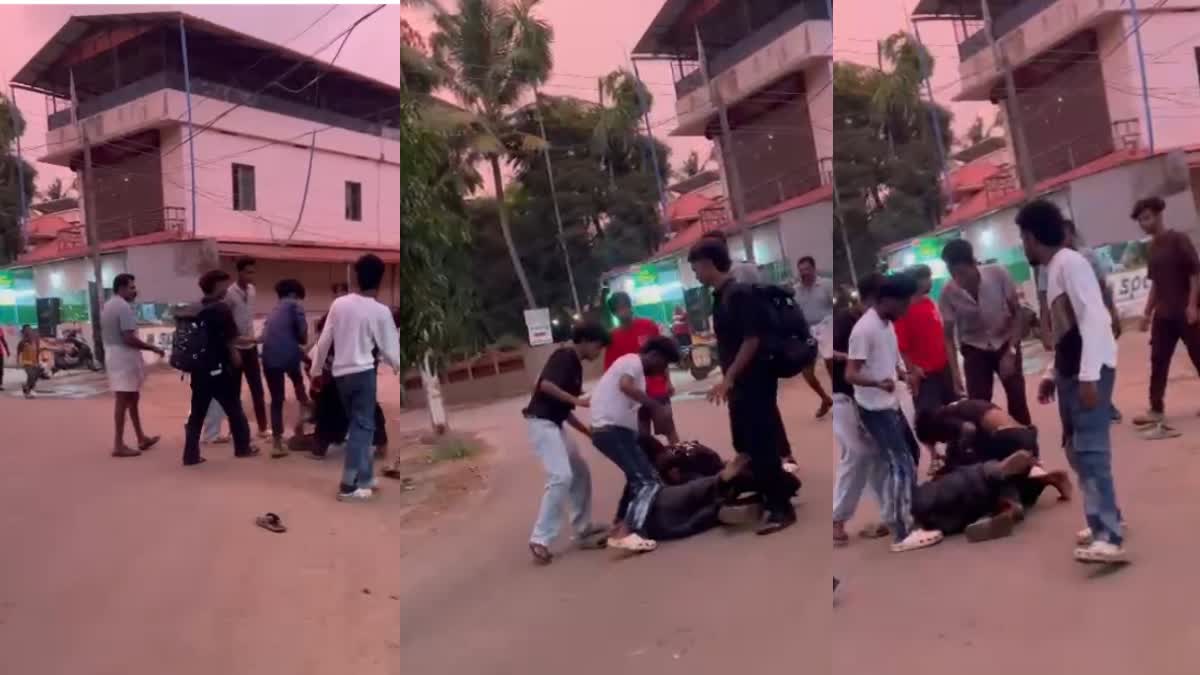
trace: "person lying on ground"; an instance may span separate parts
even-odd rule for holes
[[[950,468],[932,480],[919,485],[914,489],[912,511],[915,522],[923,529],[949,535],[965,533],[969,541],[978,542],[1010,535],[1016,523],[1023,518],[1023,508],[1017,495],[1016,482],[1027,479],[1035,463],[1035,456],[1029,450],[1018,450],[1002,460],[992,460]]]
[[[646,435],[639,437],[639,444],[655,466],[665,486],[679,486],[701,479],[718,475],[729,465],[715,450],[697,441],[689,441],[665,446],[657,437]],[[752,472],[748,465],[729,481],[730,494],[728,505],[758,504],[762,501],[755,491],[755,485]],[[788,497],[793,498],[798,494],[802,484],[798,477],[790,473],[785,478]]]
[[[744,480],[749,469],[749,459],[743,455],[738,455],[721,469],[716,475],[697,478],[678,485],[663,485],[652,502],[644,526],[646,534],[656,541],[676,540],[696,535],[713,528],[723,521],[723,509],[729,506],[730,495],[737,490],[736,485]]]
[[[942,474],[958,468],[992,460],[999,461],[1020,450],[1029,451],[1036,461],[1030,481],[1019,481],[1020,501],[1027,507],[1033,505],[1046,486],[1054,486],[1064,501],[1070,498],[1072,488],[1068,475],[1063,471],[1046,472],[1040,465],[1037,427],[1021,425],[1002,408],[987,401],[966,399],[920,413],[917,419],[917,434],[922,443],[947,443],[946,460]]]

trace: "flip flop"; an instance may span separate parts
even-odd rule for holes
[[[654,551],[657,547],[657,542],[646,539],[636,534],[630,534],[619,539],[609,537],[606,542],[607,547],[611,549],[633,553],[644,553]]]
[[[968,542],[977,543],[1010,536],[1015,528],[1016,520],[1011,511],[993,516],[981,518],[967,526],[964,533]]]
[[[139,451],[146,451],[151,449],[158,444],[160,440],[160,436],[155,436],[151,437],[148,437],[141,442],[138,447]]]
[[[269,512],[256,518],[255,524],[262,528],[275,533],[283,533],[288,530],[283,524],[281,519],[277,514]]]
[[[131,448],[124,447],[113,451],[111,456],[119,458],[136,457],[142,454],[140,450],[136,450]]]
[[[1139,435],[1142,440],[1161,440],[1181,437],[1182,433],[1174,428],[1164,423],[1139,428]]]
[[[930,531],[917,529],[913,531],[902,541],[892,544],[891,551],[897,553],[912,551],[933,546],[941,542],[943,538],[943,534],[938,531]]]
[[[890,531],[888,527],[882,524],[875,524],[873,525],[869,525],[861,529],[858,534],[859,537],[865,539],[877,539],[885,537],[889,535]]]

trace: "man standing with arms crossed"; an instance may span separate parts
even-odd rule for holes
[[[1130,215],[1151,239],[1148,251],[1148,277],[1152,283],[1142,322],[1142,331],[1150,330],[1151,364],[1148,412],[1135,418],[1134,424],[1140,426],[1161,425],[1165,417],[1165,392],[1172,358],[1178,343],[1182,341],[1194,366],[1200,371],[1200,261],[1195,247],[1187,234],[1166,227],[1163,217],[1165,203],[1161,198],[1153,197],[1137,201]]]

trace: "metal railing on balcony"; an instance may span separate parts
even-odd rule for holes
[[[715,78],[758,51],[763,49],[795,27],[812,20],[829,20],[827,8],[824,0],[804,0],[781,13],[766,24],[747,33],[740,39],[729,45],[710,45],[707,39],[705,43],[709,65],[709,76]],[[675,82],[676,97],[682,97],[700,88],[703,84],[703,77],[698,68]]]
[[[101,213],[96,224],[98,236],[102,242],[117,241],[133,237],[164,232],[181,235],[187,231],[186,209],[179,207],[163,207],[140,211],[112,214]]]
[[[398,132],[387,126],[325,109],[313,107],[271,96],[247,91],[201,79],[193,78],[191,84],[193,95],[234,103],[266,111],[372,135],[394,138]],[[117,89],[81,102],[79,107],[81,120],[131,102],[160,90],[171,89],[182,92],[186,89],[182,74],[164,71]],[[70,107],[52,112],[47,119],[48,130],[54,130],[72,124]]]
[[[1023,0],[1014,5],[1009,2],[990,1],[993,18],[994,37],[998,40],[1016,29],[1059,0]],[[959,59],[963,61],[987,48],[989,42],[982,26],[978,30],[963,40],[958,46]]]

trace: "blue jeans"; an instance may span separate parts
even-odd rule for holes
[[[373,458],[372,445],[375,429],[375,410],[377,402],[377,372],[373,369],[334,378],[349,424],[345,449],[344,471],[342,481],[342,489],[369,488],[373,480]]]
[[[916,483],[916,469],[914,458],[916,443],[906,419],[899,409],[882,410],[874,411],[859,407],[858,411],[863,425],[875,443],[885,464],[880,497],[882,518],[892,533],[896,542],[904,540],[913,529],[912,496]]]
[[[559,535],[564,507],[570,506],[572,526],[577,537],[586,536],[591,523],[591,479],[589,467],[579,453],[573,438],[563,427],[550,421],[531,417],[528,421],[529,435],[534,451],[542,462],[547,478],[537,517],[530,539],[531,543],[549,546]]]
[[[1082,494],[1086,521],[1096,541],[1106,541],[1118,545],[1123,543],[1120,511],[1117,502],[1111,463],[1111,429],[1112,397],[1116,370],[1105,366],[1097,383],[1098,404],[1089,410],[1081,405],[1078,378],[1059,378],[1057,382],[1059,408],[1065,439],[1064,449],[1070,464],[1077,475]]]
[[[840,452],[835,478],[832,520],[836,523],[846,523],[852,518],[863,493],[867,488],[881,505],[887,471],[887,466],[873,440],[862,426],[855,403],[845,394],[834,394],[832,412],[834,437]]]
[[[617,518],[623,520],[631,532],[643,534],[646,519],[651,507],[661,488],[661,481],[653,464],[638,443],[636,431],[622,427],[609,426],[593,430],[593,443],[598,450],[621,469],[625,476],[626,483],[618,509]]]

